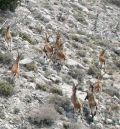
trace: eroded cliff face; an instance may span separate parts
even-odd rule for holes
[[[120,11],[119,0],[115,2],[112,0],[42,0],[22,0],[21,5],[17,7],[15,13],[0,11],[0,28],[2,26],[0,40],[0,78],[1,76],[0,87],[0,129],[40,129],[38,128],[47,129],[120,129]],[[45,60],[43,50],[46,32],[50,35],[49,39],[51,43],[55,43],[57,31],[60,31],[62,41],[64,45],[65,52],[67,56],[67,60],[60,65],[57,65],[51,61]],[[96,80],[96,77],[101,74],[104,74],[103,79],[101,80],[103,88],[102,92],[96,94],[96,98],[98,105],[97,113],[92,122],[89,115],[90,109],[89,111],[88,101],[85,101],[86,93],[85,91],[89,88],[90,80],[93,84]],[[72,89],[73,83],[78,84],[79,82],[77,93],[78,98],[83,102],[83,115],[79,114],[73,112],[73,106],[71,102]],[[11,82],[11,76],[8,70],[10,64],[13,63],[17,56],[17,51],[23,54],[20,63],[20,77],[15,79],[15,81]],[[10,24],[13,37],[12,48],[12,52],[10,52],[6,49],[3,36],[3,30]],[[106,61],[105,68],[106,66],[105,75],[103,69],[101,70],[99,66],[99,54],[102,49],[106,49],[105,56]],[[9,83],[14,86],[12,93],[9,87]],[[5,97],[3,92],[12,94],[11,96]],[[3,82],[5,81],[9,82],[7,84]]]

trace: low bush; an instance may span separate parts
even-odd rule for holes
[[[64,122],[63,125],[64,129],[79,129],[80,127],[80,125],[76,123],[72,123]]]
[[[32,71],[36,71],[37,69],[36,63],[34,61],[28,64],[25,64],[25,67],[28,69],[26,70]]]
[[[96,77],[100,75],[101,75],[101,70],[99,65],[98,62],[94,61],[92,61],[94,62],[90,65],[87,73],[89,74],[87,75],[92,75]]]
[[[7,65],[11,63],[12,61],[12,55],[9,53],[0,53],[0,61],[2,64],[6,64]]]
[[[43,91],[47,91],[49,89],[47,85],[36,84],[36,89],[42,90]]]
[[[0,80],[0,95],[7,96],[9,96],[13,94],[14,90],[14,86],[10,84],[6,81],[2,80]]]
[[[61,89],[56,86],[52,86],[54,87],[50,88],[50,93],[57,94],[62,96],[63,94]]]
[[[20,4],[21,0],[0,0],[0,9],[2,10],[6,10],[15,11],[15,8]]]
[[[83,81],[83,77],[85,76],[85,72],[81,69],[79,67],[79,71],[77,67],[71,67],[71,68],[68,72],[68,76],[69,74],[72,78],[77,79],[80,81]]]
[[[120,0],[103,0],[105,1],[118,6],[120,7]]]
[[[58,105],[54,107],[62,107],[65,111],[69,110],[70,104],[71,103],[69,98],[66,97],[66,96],[52,95],[51,97],[50,95],[49,102],[51,104]]]
[[[57,118],[58,116],[58,115],[55,109],[54,110],[54,106],[49,104],[48,105],[44,104],[46,105],[42,105],[39,109],[37,108],[32,110],[31,113],[30,112],[28,119],[30,123],[31,121],[31,123],[40,127],[49,126],[51,126]]]
[[[29,34],[20,32],[19,35],[22,39],[27,41],[32,45],[36,44],[35,43],[35,42]]]

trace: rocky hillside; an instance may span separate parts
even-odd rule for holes
[[[0,84],[0,129],[74,129],[120,129],[120,4],[119,0],[22,0],[21,5],[17,7],[14,13],[7,11],[0,11]],[[99,54],[102,49],[106,49],[105,54],[106,63],[105,66],[105,73],[101,81],[103,88],[102,92],[95,94],[98,107],[97,112],[93,120],[91,120],[89,105],[87,100],[84,100],[86,96],[86,91],[89,88],[90,82],[94,83],[98,75],[103,74],[104,70],[99,68]],[[57,64],[44,58],[43,50],[45,39],[45,33],[49,33],[50,37],[49,39],[52,45],[56,39],[56,34],[59,30],[62,42],[64,45],[65,52],[67,56],[67,59]],[[83,111],[81,114],[73,112],[73,106],[71,102],[72,88],[73,84],[79,84],[78,86],[77,95],[83,104]],[[20,76],[15,78],[9,73],[9,67],[17,57],[18,51],[23,54],[20,61]],[[10,25],[13,38],[12,47],[12,52],[8,50],[4,40],[4,31],[8,25]]]

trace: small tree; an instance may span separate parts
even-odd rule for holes
[[[0,9],[2,10],[6,10],[15,11],[16,6],[17,7],[21,0],[0,0]]]

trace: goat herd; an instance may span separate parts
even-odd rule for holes
[[[97,92],[101,92],[102,90],[102,84],[101,79],[102,81],[103,76],[106,72],[105,71],[105,58],[104,53],[105,55],[105,50],[102,49],[102,50],[99,55],[100,70],[101,69],[102,69],[103,64],[104,66],[104,74],[102,75],[98,75],[98,78],[95,83],[91,84],[93,83],[90,83],[89,89],[86,91],[87,95],[85,98],[85,101],[87,98],[90,110],[90,114],[92,117],[91,116],[92,120],[93,120],[93,119],[96,114],[97,109],[96,94]],[[78,98],[76,94],[77,86],[73,85],[72,92],[73,92],[71,97],[71,101],[72,101],[74,107],[74,111],[78,110],[77,111],[82,113],[83,109],[82,111],[83,106],[82,103]]]
[[[45,57],[51,60],[61,61],[65,61],[66,59],[66,54],[64,50],[63,43],[61,41],[61,37],[59,32],[57,32],[56,39],[56,40],[54,44],[50,43],[48,35],[46,34],[44,47],[42,51],[44,52],[46,56]],[[96,92],[101,92],[102,90],[102,86],[101,81],[102,77],[98,77],[97,81],[93,84],[90,84],[89,90],[87,91],[87,95],[85,99],[85,100],[88,99],[89,106],[90,110],[90,113],[91,115],[93,119],[96,114],[97,108],[97,104],[95,96]],[[82,112],[82,103],[78,98],[76,94],[77,86],[73,85],[72,92],[73,92],[71,97],[71,101],[72,101],[74,107],[74,111],[77,111]],[[21,55],[18,51],[18,55],[16,59],[16,62],[9,67],[9,69],[14,77],[18,77],[19,76],[19,72],[20,68],[19,67],[19,63]],[[11,44],[12,42],[12,35],[10,31],[10,26],[8,26],[5,33],[4,37],[5,41],[6,44],[8,49],[12,50]],[[102,68],[103,64],[105,69],[105,58],[104,53],[105,55],[105,50],[102,50],[99,55],[99,58],[100,68]]]

